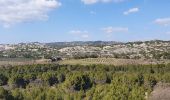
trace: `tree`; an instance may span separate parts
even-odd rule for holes
[[[9,92],[4,89],[5,88],[0,87],[0,99],[5,99],[7,97],[8,93]]]
[[[150,76],[148,78],[148,84],[151,88],[152,90],[153,88],[157,83],[157,80],[154,78],[156,77]]]
[[[142,74],[138,74],[136,82],[137,82],[140,87],[143,83],[144,85],[144,76]]]
[[[71,75],[65,83],[66,87],[68,87],[71,91],[72,89],[76,91],[84,90],[84,91],[92,87],[93,83],[89,77],[88,75],[80,74],[76,74],[78,73]]]
[[[16,89],[12,91],[12,95],[14,99],[15,100],[23,100],[24,98],[22,92],[18,89]]]
[[[0,75],[0,86],[8,84],[7,83],[8,79],[5,75],[1,74]]]

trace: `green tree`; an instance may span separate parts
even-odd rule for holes
[[[8,95],[8,90],[7,92],[4,88],[0,87],[0,99],[5,99]]]
[[[8,84],[7,83],[8,79],[5,75],[1,74],[0,75],[0,86]]]

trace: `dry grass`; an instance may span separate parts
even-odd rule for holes
[[[64,60],[59,63],[62,64],[69,64],[74,65],[78,64],[83,65],[94,64],[98,64],[113,65],[121,65],[136,64],[153,64],[162,63],[166,63],[170,62],[170,61],[164,61],[150,60],[146,60],[138,59],[140,60],[126,59],[122,59],[108,58],[88,58],[86,59],[78,59]]]
[[[146,60],[138,59],[140,60],[127,59],[123,59],[107,58],[88,58],[86,59],[73,59],[60,61],[59,64],[66,64],[75,65],[79,64],[82,65],[97,64],[112,65],[123,65],[134,64],[132,65],[139,64],[150,64],[165,63],[170,63],[170,61],[169,60],[165,61],[164,59],[164,61],[150,60]],[[24,65],[39,64],[48,64],[52,63],[48,60],[46,59],[42,59],[40,60],[8,60],[10,61],[6,60],[0,60],[0,66],[9,65]],[[57,61],[56,63],[58,63]]]
[[[42,60],[24,60],[22,61],[18,60],[14,60],[10,61],[12,60],[7,61],[6,59],[6,61],[4,60],[5,61],[0,61],[0,66],[12,65],[16,66],[14,65],[25,65],[38,64],[46,64],[50,63],[50,61],[45,59],[40,59]]]

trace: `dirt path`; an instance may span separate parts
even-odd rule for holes
[[[170,100],[170,84],[164,83],[158,83],[155,87],[152,93],[151,94],[150,98],[148,99],[151,100]]]

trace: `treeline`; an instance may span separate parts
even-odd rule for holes
[[[0,99],[9,100],[83,100],[81,99],[88,100],[145,100],[149,95],[153,89],[155,85],[159,82],[168,83],[170,82],[170,64],[146,65],[130,65],[124,66],[102,65],[69,65],[47,64],[38,64],[36,65],[13,66],[3,67],[0,68]]]

